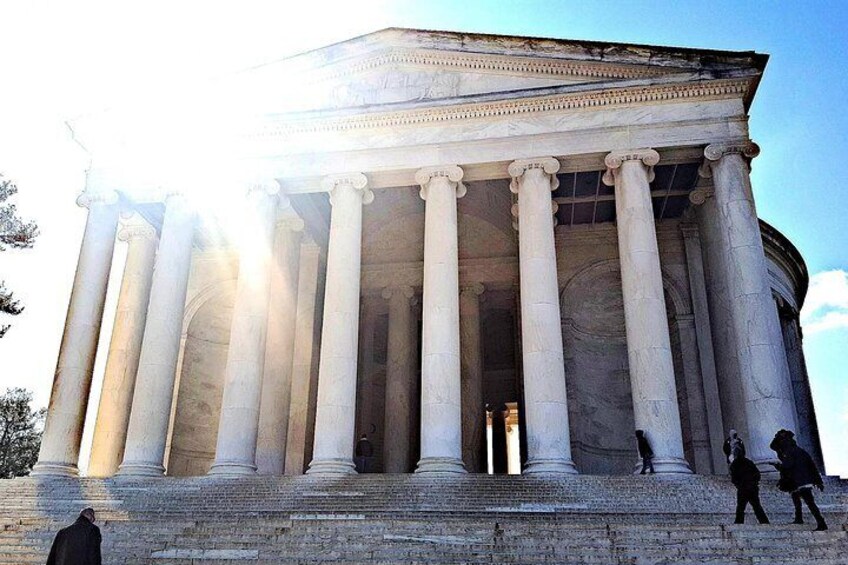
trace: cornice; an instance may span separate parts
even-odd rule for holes
[[[653,68],[641,66],[601,62],[574,60],[563,60],[477,53],[462,53],[415,49],[395,48],[387,52],[380,53],[363,59],[358,58],[338,63],[333,68],[326,68],[315,74],[313,80],[319,82],[335,80],[389,65],[409,65],[428,66],[468,72],[527,74],[548,77],[562,77],[600,79],[628,79],[661,76],[680,69]]]
[[[719,99],[745,96],[750,85],[749,78],[692,83],[655,85],[624,88],[611,88],[600,91],[567,93],[529,98],[470,103],[446,106],[344,116],[319,117],[288,121],[267,127],[259,136],[268,137],[308,133],[356,131],[377,128],[389,128],[440,123],[458,120],[525,115],[540,113],[669,101],[697,98],[702,99]]]

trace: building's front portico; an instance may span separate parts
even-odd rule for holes
[[[653,445],[657,473],[725,473],[721,442],[727,429],[738,428],[758,464],[770,460],[769,437],[781,427],[815,429],[808,389],[800,348],[780,323],[800,309],[806,282],[803,261],[788,241],[756,218],[745,159],[753,156],[746,115],[767,58],[756,54],[645,47],[599,50],[596,44],[391,29],[263,67],[240,78],[245,94],[279,92],[275,104],[243,103],[255,113],[220,139],[211,134],[224,168],[246,171],[223,184],[230,207],[211,216],[198,204],[212,193],[187,186],[164,198],[160,186],[173,186],[174,178],[157,179],[154,159],[141,176],[126,155],[115,155],[107,133],[90,133],[106,154],[110,188],[123,198],[92,206],[60,359],[37,473],[75,473],[96,345],[89,329],[99,327],[119,208],[135,211],[160,238],[155,263],[142,254],[124,276],[151,282],[121,294],[119,312],[145,329],[139,343],[132,327],[116,326],[113,343],[127,350],[126,371],[138,360],[132,393],[111,383],[101,400],[91,471],[109,476],[123,452],[119,475],[279,474],[342,475],[354,473],[355,442],[365,433],[372,448],[369,472],[456,474],[486,472],[488,459],[509,459],[538,475],[631,473],[636,459],[634,429],[644,429]],[[70,380],[66,368],[73,345],[91,364]],[[250,218],[233,227],[234,207],[249,207]],[[815,434],[800,435],[814,454],[820,454]],[[261,170],[268,180],[244,194]],[[120,368],[110,359],[107,384]]]

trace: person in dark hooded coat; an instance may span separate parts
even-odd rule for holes
[[[635,433],[637,440],[638,453],[642,460],[642,468],[640,474],[645,474],[648,468],[653,475],[655,472],[652,460],[653,460],[654,454],[643,430],[636,430]]]
[[[47,561],[47,565],[101,565],[101,536],[99,528],[94,524],[95,514],[93,508],[85,508],[73,524],[60,530],[54,540]]]
[[[779,487],[783,490],[791,493],[795,514],[793,524],[803,524],[801,500],[805,503],[816,521],[817,526],[815,531],[823,531],[828,529],[826,522],[815,502],[813,494],[813,486],[823,491],[824,487],[821,475],[811,457],[804,449],[797,445],[793,432],[786,430],[780,430],[775,436],[769,447],[776,452],[780,463],[773,465],[780,471],[780,478]]]
[[[733,451],[730,456],[730,473],[732,482],[737,488],[737,502],[735,518],[735,524],[743,524],[746,506],[750,503],[757,519],[760,524],[769,524],[769,520],[759,500],[759,483],[761,476],[760,472],[754,463],[743,455],[736,455]]]

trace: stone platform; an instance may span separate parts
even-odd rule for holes
[[[44,563],[56,529],[74,520],[81,507],[94,506],[103,535],[104,564],[359,563],[493,563],[560,564],[583,563],[640,565],[665,563],[761,564],[848,564],[848,481],[829,479],[817,499],[831,526],[829,532],[812,533],[812,523],[805,526],[786,525],[792,518],[792,502],[769,481],[763,482],[763,503],[774,525],[731,525],[736,491],[726,478],[698,477],[569,476],[557,479],[475,476],[436,478],[411,475],[369,475],[333,480],[306,477],[198,478],[48,480],[28,478],[0,481],[0,564]]]

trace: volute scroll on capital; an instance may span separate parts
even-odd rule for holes
[[[119,200],[119,195],[117,191],[113,190],[93,191],[85,190],[76,198],[76,204],[81,207],[89,208],[90,209],[92,205],[99,203],[109,206],[117,204]]]
[[[422,199],[426,201],[427,190],[431,181],[435,178],[446,178],[454,187],[456,191],[456,197],[461,198],[466,195],[467,190],[466,186],[461,182],[465,172],[458,165],[447,165],[445,166],[439,166],[425,167],[418,170],[415,175],[416,182],[420,187],[419,194]]]
[[[367,188],[368,180],[364,174],[359,172],[328,175],[322,181],[322,188],[329,193],[330,201],[331,205],[334,205],[336,200],[335,196],[339,187],[347,186],[358,192],[364,205],[370,204],[374,199],[374,195],[372,191]]]
[[[698,188],[690,192],[688,198],[691,204],[698,206],[703,205],[707,199],[713,196],[713,190],[704,188]]]
[[[510,189],[512,193],[517,194],[520,186],[518,180],[521,177],[529,170],[540,170],[550,177],[550,189],[553,193],[559,186],[559,181],[556,174],[561,168],[559,161],[553,157],[540,157],[528,159],[519,159],[511,163],[508,167],[508,173],[512,179],[510,183]]]
[[[604,159],[606,170],[601,178],[606,186],[614,186],[615,182],[615,176],[625,161],[641,161],[647,168],[648,182],[652,182],[655,177],[653,168],[660,160],[660,156],[658,152],[650,148],[644,148],[632,150],[619,150],[610,152]]]
[[[710,164],[719,160],[724,156],[730,154],[739,154],[750,164],[751,160],[759,155],[760,149],[758,145],[751,140],[746,139],[733,142],[723,142],[710,144],[705,147],[704,152],[704,161],[698,170],[698,174],[704,178],[712,178],[712,172]]]

